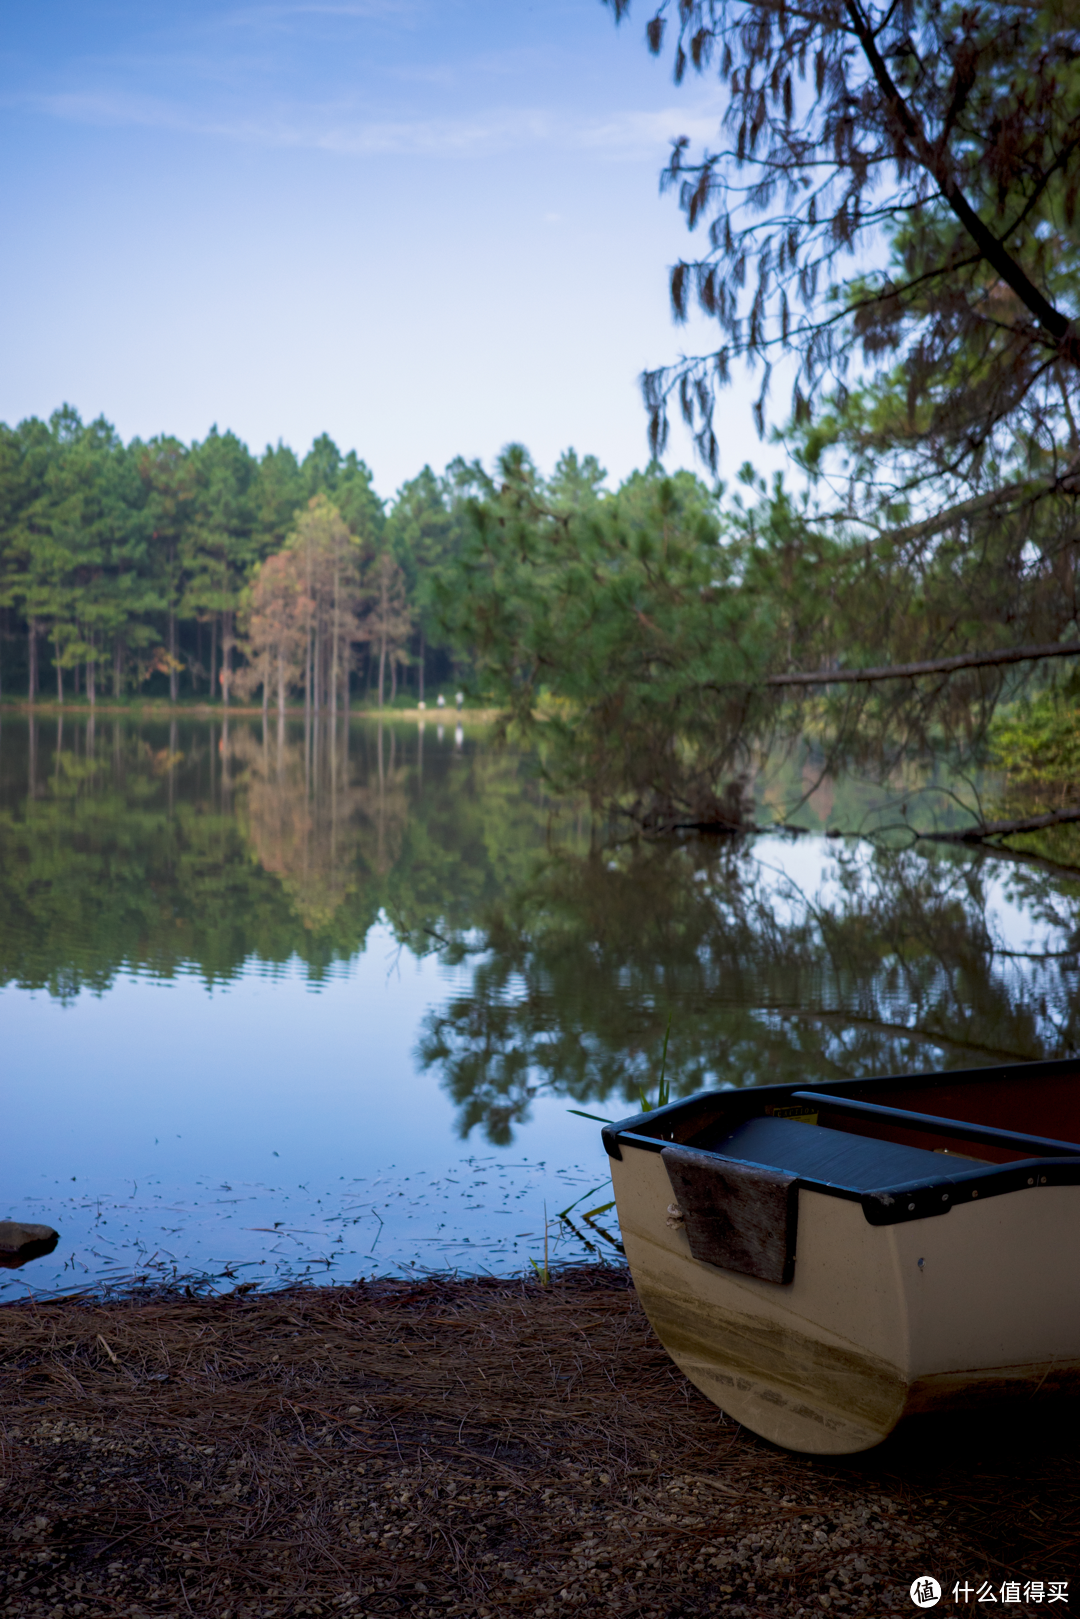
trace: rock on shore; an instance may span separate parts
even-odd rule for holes
[[[59,1240],[59,1233],[48,1225],[8,1221],[0,1221],[0,1268],[16,1268],[31,1260],[51,1253],[56,1247]]]

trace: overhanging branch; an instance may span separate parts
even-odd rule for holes
[[[1080,821],[1080,805],[1074,804],[1056,811],[1009,820],[1002,820],[979,823],[969,828],[944,832],[931,832],[918,834],[921,841],[960,842],[979,842],[985,839],[1031,832]]]
[[[1058,657],[1080,655],[1080,642],[1023,646],[895,665],[870,667],[861,669],[823,670],[777,674],[766,677],[762,683],[766,687],[784,687],[862,683],[948,673],[970,668],[991,667]]]

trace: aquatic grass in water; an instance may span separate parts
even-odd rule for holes
[[[667,1105],[671,1099],[670,1084],[666,1077],[666,1065],[671,1023],[671,1013],[669,1013],[664,1038],[658,1089],[658,1098],[655,1104],[651,1103],[642,1089],[638,1088],[638,1097],[642,1112],[649,1112]],[[614,1124],[616,1120],[574,1108],[568,1108],[568,1112],[577,1116],[606,1124]]]
[[[670,1100],[670,1085],[666,1076],[666,1066],[672,1014],[669,1012],[664,1039],[659,1080],[656,1108],[661,1108],[667,1105]],[[595,1217],[608,1212],[617,1205],[613,1199],[585,1213],[582,1218],[591,1224]],[[566,1110],[578,1116],[609,1124],[615,1121],[575,1109]],[[639,1098],[643,1112],[653,1112],[653,1105],[648,1100],[644,1092],[639,1090]],[[577,1204],[573,1204],[558,1217],[563,1220]]]
[[[658,1087],[658,1098],[655,1105],[657,1109],[665,1107],[670,1101],[670,1084],[666,1076],[667,1057],[672,1017],[673,1013],[669,1012],[665,1031],[662,1054]],[[639,1097],[643,1112],[650,1112],[654,1110],[654,1106],[648,1100],[644,1092],[639,1090]]]
[[[549,1223],[547,1213],[547,1206],[545,1201],[544,1208],[544,1257],[542,1270],[534,1258],[530,1258],[530,1263],[537,1278],[545,1289],[551,1284],[551,1272],[549,1258]]]

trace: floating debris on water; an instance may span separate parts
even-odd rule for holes
[[[519,1275],[545,1247],[545,1207],[569,1205],[564,1215],[548,1218],[547,1242],[554,1263],[580,1262],[606,1252],[613,1260],[621,1257],[616,1231],[577,1216],[576,1203],[595,1188],[596,1166],[551,1168],[544,1162],[509,1162],[492,1155],[458,1160],[439,1171],[421,1170],[399,1175],[394,1168],[320,1188],[310,1182],[293,1186],[200,1179],[192,1186],[170,1185],[154,1178],[99,1193],[39,1195],[32,1200],[35,1215],[44,1215],[61,1233],[55,1252],[14,1274],[0,1274],[0,1300],[31,1293],[42,1297],[90,1290],[105,1294],[181,1284],[226,1292],[242,1281],[259,1290],[299,1282],[340,1281],[441,1271]]]

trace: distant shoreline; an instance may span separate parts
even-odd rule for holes
[[[33,703],[24,698],[0,698],[0,714],[96,717],[100,715],[131,715],[143,718],[262,718],[264,711],[260,706],[232,704],[226,709],[219,704],[191,702],[174,704],[158,699],[120,703],[113,701],[98,701],[92,706],[83,700],[61,703],[55,700],[38,700]],[[452,719],[475,724],[491,724],[500,716],[497,709],[459,709],[448,705],[441,709],[437,707],[387,708],[351,707],[346,713],[339,710],[336,717],[341,719],[390,722],[401,720],[444,723]],[[285,717],[289,719],[304,719],[304,705],[286,706]],[[278,712],[275,705],[266,711],[268,720],[276,720]],[[329,713],[324,710],[316,718],[329,720]]]

